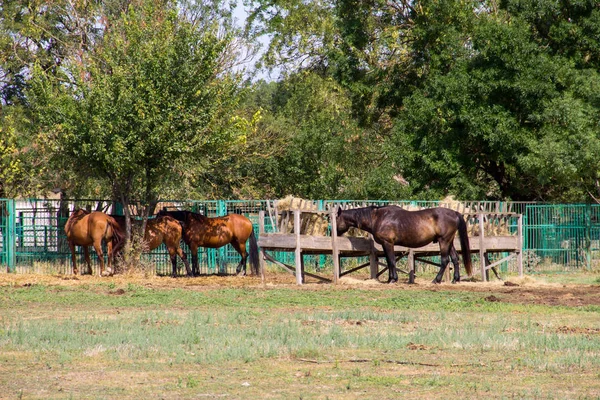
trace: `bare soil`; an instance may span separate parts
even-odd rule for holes
[[[502,302],[520,304],[576,307],[581,306],[600,305],[600,284],[571,284],[551,283],[528,276],[510,278],[504,281],[480,282],[471,282],[432,284],[429,280],[417,279],[416,284],[410,285],[405,282],[390,285],[363,277],[343,277],[338,285],[318,282],[312,279],[302,286],[296,285],[295,277],[289,274],[277,272],[267,272],[264,281],[255,276],[220,276],[214,275],[189,278],[185,277],[177,278],[152,276],[146,277],[140,274],[117,275],[109,277],[57,275],[17,274],[0,274],[0,286],[29,286],[35,284],[66,286],[90,284],[112,283],[116,288],[108,292],[111,296],[125,293],[117,287],[123,285],[134,284],[155,288],[176,288],[194,290],[206,290],[220,287],[241,288],[246,287],[251,288],[287,287],[302,290],[341,290],[358,287],[370,290],[387,290],[393,287],[402,290],[454,291],[483,293],[488,294],[485,299],[491,302]]]

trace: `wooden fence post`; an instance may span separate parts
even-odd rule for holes
[[[486,270],[484,240],[484,214],[478,214],[479,224],[479,252],[481,269],[482,279],[484,283],[487,279],[486,274]]]
[[[340,266],[339,251],[337,241],[337,226],[336,222],[337,212],[337,207],[333,207],[330,212],[331,230],[332,247],[333,269],[333,283],[338,285],[340,273]]]
[[[303,281],[302,266],[302,252],[300,238],[300,210],[293,210],[294,218],[294,231],[296,240],[295,255],[295,263],[296,277],[296,281],[298,285],[302,285]]]
[[[264,272],[266,264],[265,260],[265,256],[263,248],[259,248],[259,264],[261,279],[261,281],[264,285],[265,277]],[[259,218],[258,222],[259,228],[259,236],[265,233],[265,229],[264,224],[265,214],[264,210],[260,210],[259,213]]]

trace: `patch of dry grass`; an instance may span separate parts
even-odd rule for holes
[[[342,285],[312,284],[296,287],[294,276],[270,272],[264,284],[259,277],[228,277],[170,278],[135,274],[107,277],[58,275],[0,274],[0,303],[9,306],[0,308],[0,398],[172,398],[417,398],[594,398],[600,396],[600,336],[597,332],[597,313],[578,306],[577,299],[587,298],[588,304],[600,304],[597,286],[546,282],[542,277],[510,279],[516,286],[505,286],[503,282],[434,285],[422,278],[416,285],[389,285],[344,277]],[[510,299],[522,299],[524,306],[510,304]],[[60,304],[50,301],[61,296]]]

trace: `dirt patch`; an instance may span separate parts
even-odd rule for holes
[[[462,282],[458,284],[444,283],[438,285],[424,279],[417,279],[416,285],[408,285],[406,281],[390,285],[365,277],[343,277],[340,281],[340,285],[321,283],[310,280],[304,285],[296,286],[294,275],[268,271],[264,281],[258,276],[221,276],[213,275],[190,278],[184,277],[178,278],[136,275],[117,275],[110,277],[101,277],[87,275],[75,277],[68,275],[4,274],[0,274],[0,286],[6,286],[28,288],[35,285],[60,286],[95,285],[109,284],[113,287],[106,291],[109,295],[118,296],[126,294],[128,285],[139,285],[150,288],[164,289],[175,288],[203,291],[221,287],[236,288],[252,287],[257,288],[285,287],[301,290],[345,290],[351,288],[359,288],[367,290],[413,290],[452,291],[484,293],[486,301],[522,304],[577,307],[579,306],[600,305],[600,285],[568,284],[547,283],[530,277],[514,278],[504,281],[482,282]]]
[[[493,295],[492,295],[485,297],[485,300],[489,302],[500,302],[501,300],[497,297]]]
[[[559,333],[568,334],[582,334],[588,336],[596,335],[600,335],[600,329],[598,328],[584,328],[578,327],[560,326],[562,327],[558,327],[556,331]]]

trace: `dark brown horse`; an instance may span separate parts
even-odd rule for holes
[[[148,251],[154,250],[164,243],[167,248],[172,264],[172,277],[176,277],[177,273],[177,255],[181,258],[185,266],[188,276],[192,275],[189,263],[185,254],[180,246],[183,230],[181,224],[174,218],[167,216],[159,216],[148,220],[144,234],[144,241],[148,247]],[[121,233],[125,231],[125,216],[113,216],[120,226]]]
[[[258,250],[257,241],[251,221],[243,215],[231,214],[221,217],[209,218],[197,213],[186,211],[169,211],[161,210],[158,215],[169,215],[184,223],[184,240],[191,250],[192,256],[192,271],[195,276],[199,275],[198,258],[198,247],[219,248],[230,243],[242,258],[235,271],[239,274],[246,275],[246,267],[248,256],[253,274],[258,275]],[[246,251],[246,243],[249,239],[250,251]]]
[[[457,252],[453,242],[457,231],[459,232],[461,247],[466,271],[469,277],[473,276],[466,222],[460,213],[446,208],[433,208],[415,211],[408,211],[396,206],[374,207],[376,206],[346,210],[338,209],[336,221],[338,235],[342,235],[352,226],[366,231],[372,234],[375,241],[383,246],[389,270],[389,283],[398,282],[394,249],[394,245],[416,248],[432,243],[438,242],[440,247],[441,261],[441,268],[433,282],[440,283],[444,272],[451,258],[454,268],[453,284],[460,281],[459,264]],[[414,271],[410,272],[409,283],[414,283]]]
[[[97,211],[92,213],[82,209],[77,209],[72,212],[65,226],[65,231],[72,255],[73,272],[76,276],[79,272],[76,264],[75,247],[77,245],[84,247],[84,253],[89,273],[92,273],[88,246],[93,245],[98,257],[100,265],[99,276],[102,276],[104,272],[104,258],[102,246],[102,240],[106,242],[108,257],[108,263],[107,268],[109,273],[112,273],[112,268],[113,256],[121,248],[124,243],[124,237],[120,231],[118,223],[110,216],[102,212]]]

